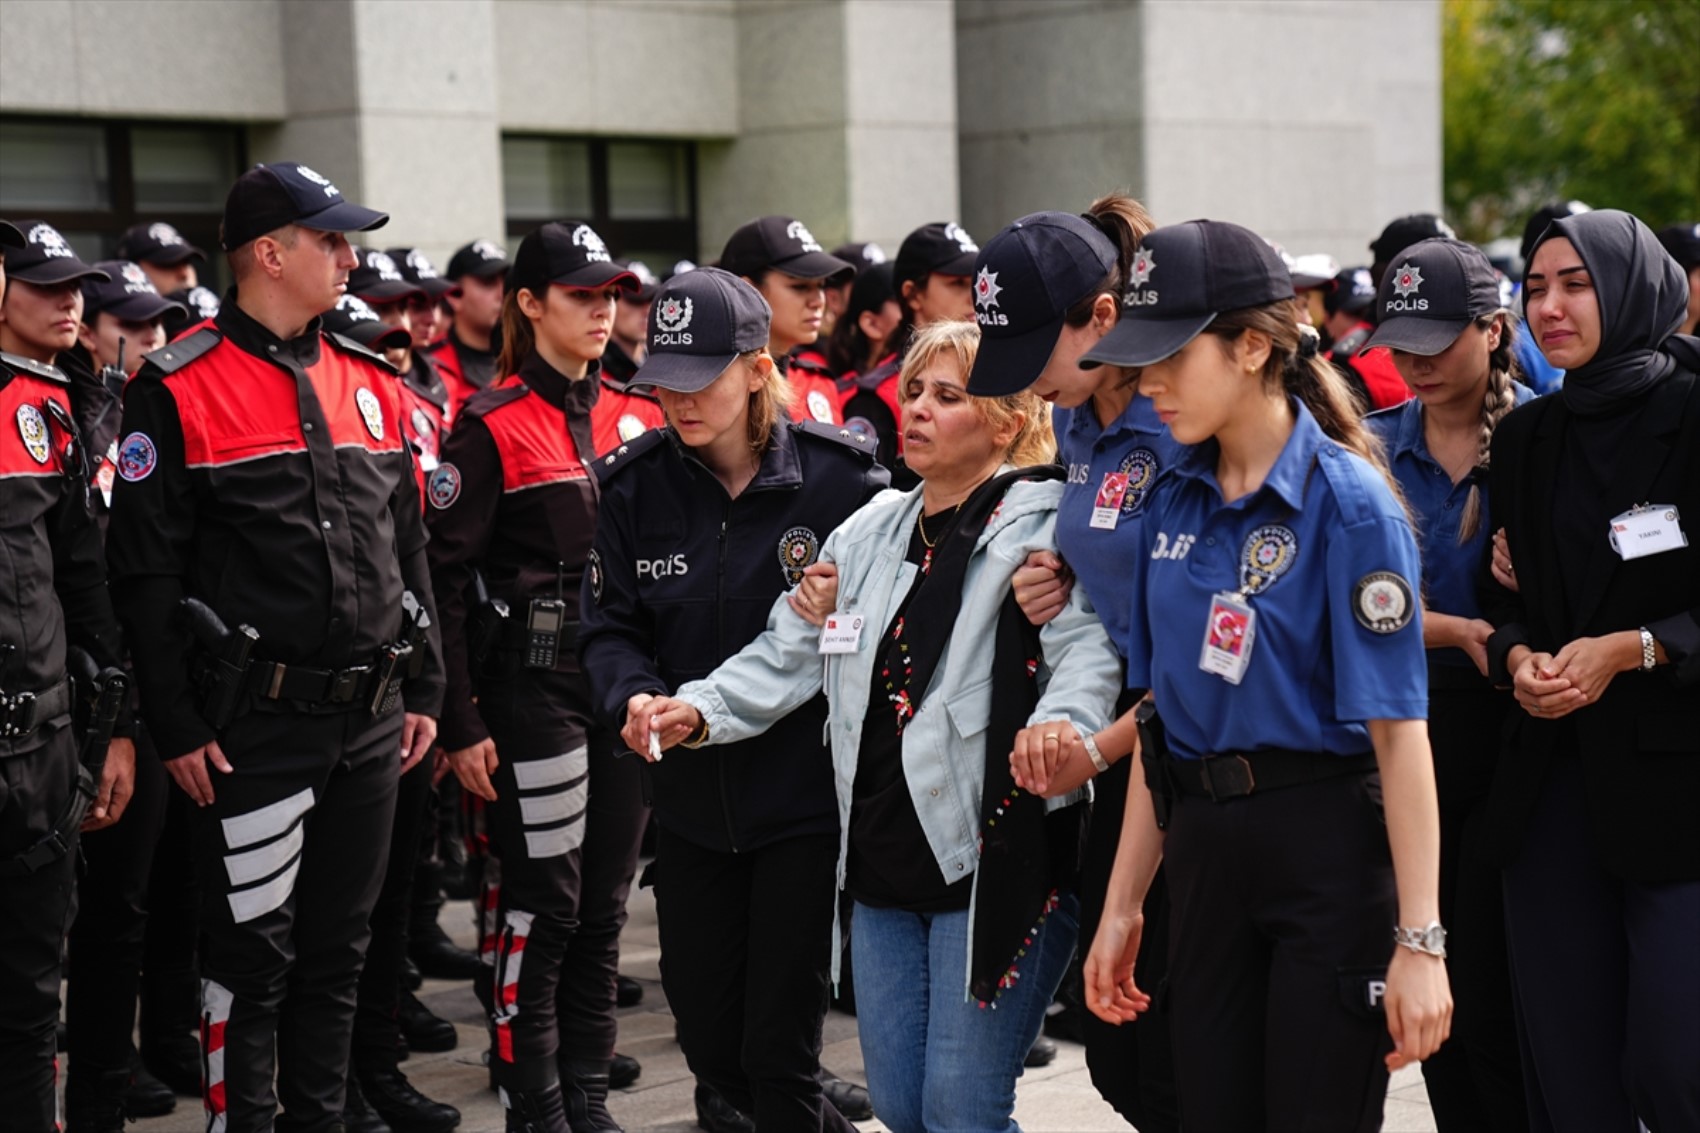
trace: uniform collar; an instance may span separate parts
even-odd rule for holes
[[[316,316],[309,322],[301,335],[285,341],[242,310],[237,301],[237,292],[234,286],[226,292],[214,322],[221,334],[239,348],[257,357],[276,359],[280,364],[292,361],[304,369],[318,363],[320,350],[321,320]]]
[[[455,328],[451,325],[448,332],[448,340],[460,356],[487,360],[493,365],[497,358],[497,352],[493,350],[481,350],[466,343],[459,338]]]
[[[1095,410],[1090,400],[1077,407],[1065,411],[1069,415],[1065,431],[1066,438],[1075,442],[1089,444],[1100,439],[1106,439],[1126,433],[1160,436],[1165,429],[1157,417],[1148,397],[1142,398],[1136,394],[1119,416],[1106,427],[1099,428]]]
[[[1294,511],[1301,510],[1308,480],[1320,449],[1331,442],[1304,404],[1297,399],[1289,397],[1295,416],[1293,431],[1260,488],[1246,499],[1255,498],[1260,492],[1273,491]],[[1203,481],[1221,498],[1221,490],[1215,475],[1220,446],[1213,440],[1189,448],[1176,467],[1176,473],[1185,478]]]
[[[596,403],[600,390],[600,363],[591,361],[583,379],[570,379],[553,368],[538,353],[534,352],[519,367],[517,377],[529,388],[549,404],[558,409],[587,413]]]
[[[800,455],[791,424],[783,420],[776,423],[755,475],[744,491],[771,488],[795,488],[803,483]],[[678,437],[669,425],[663,432],[682,461],[701,470],[713,480],[713,474]]]
[[[1421,401],[1411,398],[1399,406],[1381,411],[1395,418],[1396,426],[1391,432],[1388,445],[1388,456],[1390,460],[1399,455],[1410,452],[1427,457]]]

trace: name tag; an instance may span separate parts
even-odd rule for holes
[[[865,623],[864,616],[844,613],[835,613],[828,616],[822,628],[818,651],[822,654],[845,654],[857,652]]]
[[[1128,490],[1130,477],[1128,472],[1113,471],[1106,473],[1097,494],[1089,525],[1091,529],[1113,530],[1119,519],[1121,506]]]
[[[1255,638],[1255,613],[1247,603],[1234,594],[1222,591],[1214,597],[1209,613],[1199,665],[1202,670],[1219,676],[1235,685],[1241,683],[1248,664]]]
[[[1609,539],[1613,548],[1625,561],[1687,547],[1688,541],[1681,527],[1678,509],[1672,505],[1644,505],[1621,514],[1610,521]]]

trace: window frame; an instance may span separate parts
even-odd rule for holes
[[[676,250],[678,255],[694,259],[699,245],[698,148],[694,139],[684,138],[575,135],[521,130],[501,132],[501,139],[577,142],[588,145],[592,216],[569,218],[587,221],[616,254],[623,257],[632,251]],[[684,150],[688,216],[674,219],[617,219],[611,215],[609,146],[628,143],[652,144],[676,144]],[[508,214],[504,198],[505,235],[511,246],[545,222],[567,218]]]

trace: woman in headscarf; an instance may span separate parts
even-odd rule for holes
[[[1505,899],[1532,1129],[1591,1131],[1700,1129],[1700,757],[1700,548],[1685,532],[1700,516],[1700,340],[1674,334],[1687,310],[1688,281],[1644,224],[1620,210],[1600,210],[1554,220],[1533,250],[1525,283],[1528,328],[1548,361],[1568,373],[1560,394],[1530,402],[1504,419],[1493,440],[1490,495],[1509,542],[1518,592],[1498,590],[1487,613],[1497,628],[1487,644],[1491,675],[1513,686],[1521,709],[1494,783],[1490,815],[1506,859]]]

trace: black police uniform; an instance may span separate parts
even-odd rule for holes
[[[214,777],[215,802],[197,810],[192,842],[201,883],[204,1095],[212,1128],[268,1129],[273,1119],[273,1046],[283,1070],[277,1089],[290,1128],[319,1128],[337,1119],[342,1106],[354,994],[393,820],[402,707],[385,697],[386,652],[405,635],[404,590],[430,614],[432,605],[413,462],[400,432],[400,400],[393,370],[361,346],[322,334],[316,319],[299,338],[282,341],[238,307],[232,293],[213,325],[155,353],[128,387],[109,549],[116,603],[131,634],[145,717],[162,758],[173,759],[217,739],[235,771]],[[184,597],[201,599],[228,627],[251,626],[259,633],[229,721],[211,719],[213,697],[198,697],[190,672],[217,643],[196,643],[179,611]],[[434,717],[442,697],[434,633],[421,643],[425,671],[402,692],[408,710]]]
[[[698,1079],[765,1125],[794,1129],[837,1118],[823,1106],[816,1076],[830,947],[838,828],[830,762],[822,740],[827,705],[819,696],[759,738],[669,759],[648,769],[658,826],[656,886],[666,989],[689,1065]],[[615,725],[623,723],[628,699],[640,693],[663,694],[708,673],[761,632],[774,599],[797,580],[835,526],[888,482],[865,435],[815,423],[777,425],[754,479],[735,499],[669,430],[646,433],[596,464],[603,491],[594,555],[581,597],[580,651],[600,715]]]
[[[66,812],[79,788],[78,755],[70,724],[71,695],[66,675],[67,641],[86,649],[101,666],[119,663],[119,635],[106,587],[98,527],[90,510],[83,449],[71,423],[68,381],[55,367],[0,354],[0,410],[8,427],[0,432],[0,478],[4,478],[6,506],[0,510],[0,582],[9,598],[0,609],[0,907],[0,1052],[0,1113],[8,1127],[35,1130],[55,1128],[55,1024],[59,1013],[60,947],[71,909],[78,833]]]

